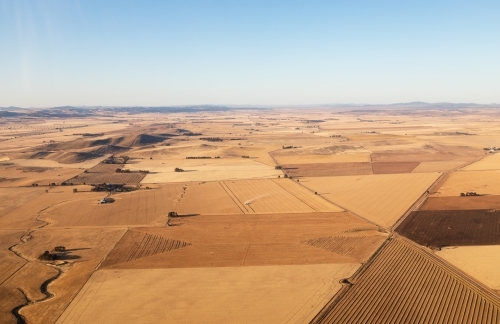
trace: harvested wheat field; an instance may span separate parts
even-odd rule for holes
[[[267,266],[212,268],[133,270],[101,270],[95,273],[79,294],[56,323],[123,323],[131,320],[135,323],[169,322],[174,323],[261,323],[263,319],[270,323],[307,323],[340,288],[339,280],[349,276],[358,268],[360,264],[317,264],[319,265],[281,266]]]
[[[66,202],[62,202],[48,209],[44,210],[41,214],[41,219],[49,222],[59,227],[70,226],[97,226],[120,225],[145,225],[160,224],[164,225],[167,221],[168,212],[173,211],[183,191],[183,184],[173,184],[163,185],[155,189],[143,189],[127,193],[113,194],[115,202],[110,204],[99,204],[99,200],[106,196],[106,193],[94,193],[99,195],[94,198],[89,198]]]
[[[272,180],[254,180],[224,181],[220,183],[233,199],[238,202],[244,213],[282,213],[327,211],[334,212],[342,211],[342,209],[334,205],[315,195],[290,179],[276,179]]]
[[[500,154],[494,154],[487,156],[482,159],[479,161],[465,167],[461,170],[468,171],[493,170],[500,170]]]
[[[276,152],[276,151],[271,153],[274,158],[280,165],[293,164],[303,164],[326,163],[365,163],[371,161],[369,152],[363,153],[344,154],[312,155],[284,155],[284,153]]]
[[[125,269],[164,268],[257,266],[264,265],[286,265],[364,262],[386,238],[386,234],[378,232],[376,227],[345,212],[333,213],[279,214],[231,215],[206,215],[174,218],[171,222],[173,226],[165,227],[139,227],[131,229],[127,232],[102,264],[102,268]],[[326,239],[330,241],[328,248],[313,242]],[[355,248],[358,243],[363,243],[364,249]]]
[[[378,175],[331,177],[314,177],[301,179],[301,184],[317,192],[322,196],[343,208],[350,210],[370,221],[385,227],[390,227],[417,201],[434,182],[439,177],[439,173],[419,174],[407,173],[409,174],[394,174]]]
[[[283,173],[268,165],[259,162],[251,158],[239,158],[201,159],[170,159],[142,160],[126,166],[131,170],[147,170],[151,172],[141,181],[146,184],[153,183],[184,182],[194,181],[198,182],[205,181],[216,181],[233,179],[275,178]],[[181,168],[185,172],[174,172],[175,168]]]
[[[500,291],[500,260],[495,256],[498,256],[500,252],[500,245],[487,245],[483,246],[474,246],[446,247],[435,252],[437,255],[493,290]]]
[[[369,266],[349,279],[350,284],[345,285],[338,298],[334,298],[317,316],[311,323],[448,323],[452,324],[461,323],[497,323],[500,319],[500,299],[468,278],[447,265],[430,253],[400,239],[394,239],[382,248],[379,254]]]
[[[422,245],[435,247],[448,246],[477,245],[487,245],[500,244],[500,210],[457,210],[447,211],[421,211],[413,212],[400,224],[396,230],[399,233]]]
[[[487,195],[485,196],[472,196],[444,197],[429,197],[426,201],[419,209],[423,211],[438,210],[454,210],[493,209],[500,209],[500,195]]]
[[[89,173],[113,173],[118,169],[122,169],[126,165],[122,164],[114,164],[100,163],[95,166],[87,170],[85,170]]]
[[[298,164],[287,164],[281,165],[283,170],[290,176],[295,177],[311,177],[334,176],[361,175],[365,175],[372,174],[372,165],[368,162],[358,162],[352,163],[346,162],[344,163],[320,163]]]
[[[418,166],[411,172],[416,173],[424,173],[441,172],[445,172],[461,166],[462,165],[466,164],[467,162],[454,161],[448,162],[444,161],[446,162],[420,162]]]
[[[372,164],[373,174],[390,174],[405,173],[409,173],[413,171],[421,162],[374,162]]]
[[[450,174],[445,182],[438,188],[436,188],[437,192],[433,196],[460,196],[460,193],[473,191],[481,195],[500,195],[500,171],[458,171]]]
[[[69,184],[100,184],[104,183],[123,184],[138,184],[145,178],[146,174],[141,172],[121,173],[112,173],[110,172],[106,173],[102,173],[95,172],[91,173],[82,173],[72,178],[66,180],[65,182]]]
[[[404,150],[390,150],[382,152],[375,152],[371,154],[372,162],[426,162],[449,161],[464,161],[471,162],[485,155],[482,149],[466,146],[461,146],[443,145],[435,143],[427,144],[418,149]]]
[[[221,182],[201,182],[197,183],[190,183],[185,186],[186,188],[175,210],[178,214],[241,214],[247,211],[243,205],[232,196],[231,197]]]

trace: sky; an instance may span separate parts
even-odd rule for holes
[[[241,1],[143,0],[0,0],[0,106],[41,107],[70,105],[79,106],[157,106],[211,104],[244,105],[287,105],[360,103],[377,104],[419,101],[432,102],[449,102],[500,103],[500,1],[423,0],[415,1],[333,1],[257,0]]]

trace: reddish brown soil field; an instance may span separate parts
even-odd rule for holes
[[[422,211],[412,212],[401,224],[396,230],[399,233],[422,245],[435,247],[446,246],[479,245],[493,245],[500,244],[500,211],[496,210],[457,210],[453,211]]]
[[[109,173],[83,173],[77,176],[66,181],[66,183],[79,184],[100,184],[104,183],[131,184],[136,184],[140,183],[146,174],[142,173]]]
[[[374,162],[372,164],[373,174],[386,174],[405,173],[409,173],[413,171],[421,162]]]
[[[424,211],[433,210],[460,210],[491,209],[500,209],[500,195],[488,195],[486,196],[446,197],[432,197],[428,198],[420,210]]]
[[[500,318],[500,303],[498,297],[476,285],[469,279],[445,264],[439,259],[430,253],[409,243],[402,240],[395,239],[383,247],[380,253],[368,267],[354,275],[348,280],[354,285],[346,285],[315,318],[311,323],[399,323],[497,323]]]
[[[363,175],[372,174],[372,165],[368,162],[349,162],[345,163],[321,163],[299,164],[294,164],[282,165],[282,167],[287,173],[293,177],[310,177],[333,176]]]

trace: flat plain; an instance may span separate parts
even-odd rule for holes
[[[495,109],[466,108],[351,107],[277,108],[261,109],[199,106],[155,109],[87,108],[19,109],[0,118],[0,323],[152,323],[499,323],[500,287],[497,258],[500,228],[500,176],[499,157],[500,119]],[[460,196],[466,192],[476,192],[478,196]]]

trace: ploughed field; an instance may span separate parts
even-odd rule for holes
[[[401,239],[393,239],[383,247],[374,260],[362,271],[357,273],[347,281],[342,289],[316,317],[312,323],[433,323],[498,323],[500,319],[500,300],[488,290],[480,286],[429,252]]]
[[[500,244],[500,210],[440,210],[436,211],[419,211],[413,212],[397,227],[396,231],[421,245],[434,247],[449,246],[478,245],[487,245]]]

